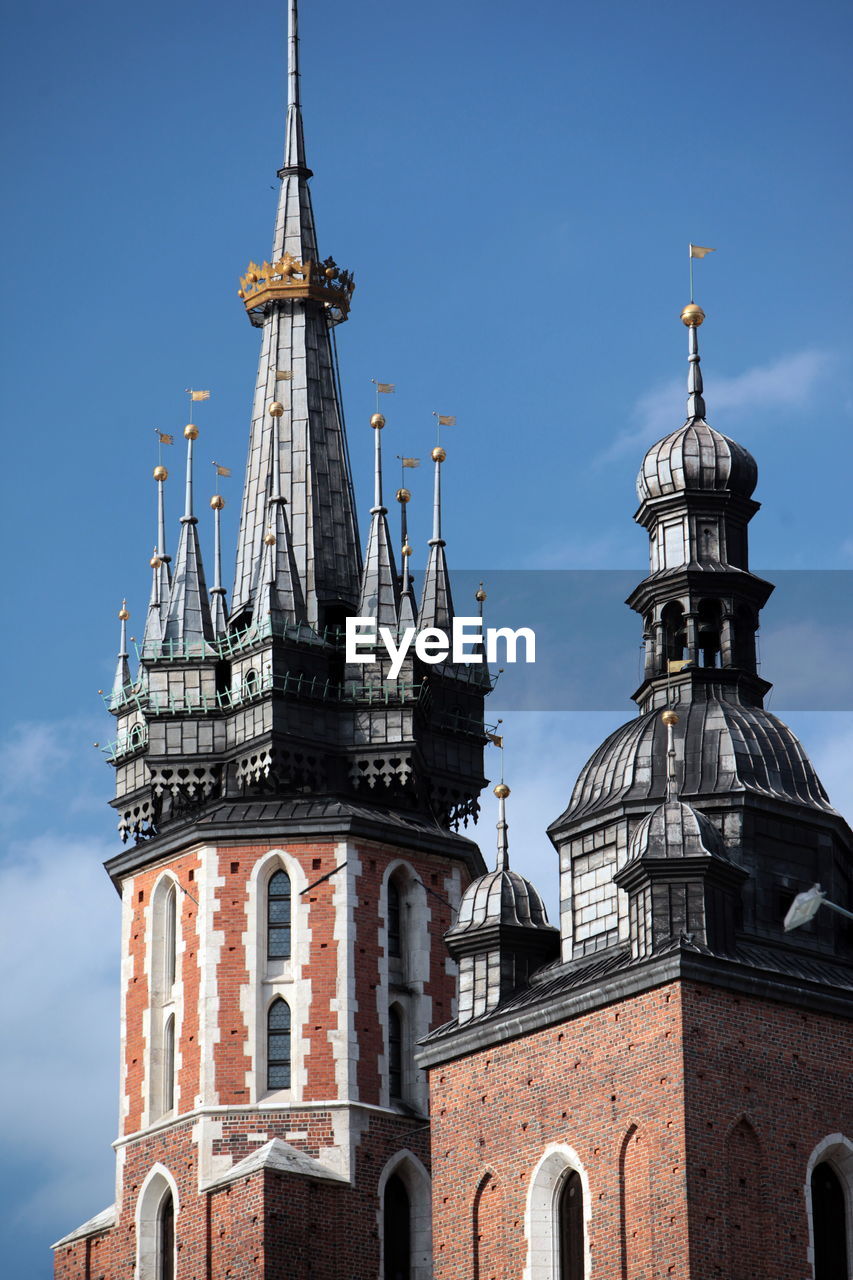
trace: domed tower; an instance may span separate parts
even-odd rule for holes
[[[804,750],[789,728],[763,707],[770,685],[757,670],[756,639],[760,611],[774,588],[749,569],[748,524],[760,507],[753,497],[758,467],[748,450],[707,424],[697,334],[705,316],[693,301],[680,314],[688,332],[688,398],[686,423],[649,448],[636,481],[640,505],[634,519],[649,533],[650,571],[627,600],[642,619],[645,648],[644,679],[633,695],[641,714],[613,732],[584,766],[566,810],[549,828],[561,858],[561,925],[564,959],[597,953],[632,940],[626,890],[613,874],[625,867],[636,824],[665,798],[667,783],[667,727],[659,713],[667,706],[677,711],[679,724],[675,739],[681,800],[696,806],[717,827],[725,856],[747,873],[738,908],[738,927],[751,941],[782,942],[785,910],[795,893],[818,880],[842,903],[849,900],[851,831],[833,807]],[[850,949],[846,925],[823,921],[795,941],[831,954]],[[596,893],[594,917],[587,911]]]

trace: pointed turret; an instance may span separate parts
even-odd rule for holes
[[[222,584],[221,567],[221,512],[225,504],[225,498],[216,492],[211,498],[210,505],[213,511],[214,527],[214,585],[211,591],[211,611],[214,636],[218,639],[225,635],[227,630],[227,615],[225,605],[226,590]]]
[[[374,434],[374,503],[371,509],[371,524],[362,578],[359,608],[359,615],[376,619],[378,626],[397,627],[400,591],[387,519],[387,510],[383,503],[382,478],[381,433],[385,425],[385,416],[377,412],[370,418]]]
[[[117,614],[120,621],[120,642],[116,669],[112,689],[111,703],[114,705],[121,701],[126,691],[131,684],[131,677],[129,665],[129,657],[127,649],[127,622],[130,616],[126,606],[126,600],[123,600],[121,608]]]
[[[289,92],[286,143],[272,258],[261,266],[253,263],[242,280],[241,296],[252,323],[263,330],[240,524],[231,616],[234,621],[254,610],[254,586],[259,582],[267,520],[265,480],[270,473],[272,434],[265,407],[280,394],[285,410],[279,444],[282,495],[287,502],[293,555],[309,623],[320,628],[356,608],[360,584],[361,558],[331,327],[346,317],[354,283],[349,273],[339,269],[332,259],[319,260],[308,182],[312,172],[306,166],[299,87],[297,5],[291,0],[288,63]]]
[[[272,430],[271,471],[269,479],[269,498],[267,506],[267,523],[263,541],[264,552],[259,569],[259,578],[255,593],[256,603],[255,619],[260,624],[268,617],[272,619],[275,629],[279,631],[286,625],[295,625],[305,620],[304,602],[295,562],[286,512],[286,501],[282,493],[279,442],[280,423],[284,412],[283,405],[276,400],[267,408]]]
[[[198,436],[198,428],[193,424],[188,424],[184,430],[187,446],[185,510],[181,522],[181,531],[166,615],[163,640],[166,647],[182,648],[186,653],[195,648],[196,656],[203,651],[205,643],[213,639],[213,629],[197,530],[197,520],[193,512],[193,445]]]
[[[410,568],[410,561],[413,550],[409,542],[407,528],[407,510],[411,495],[410,489],[401,486],[396,493],[396,499],[400,506],[401,528],[401,570],[400,597],[398,613],[398,623],[400,631],[417,625],[417,608]]]
[[[166,552],[165,501],[165,483],[168,478],[168,472],[165,466],[159,464],[154,468],[153,477],[157,486],[157,540],[150,562],[152,573],[152,586],[143,634],[141,653],[149,656],[159,651],[163,636],[166,610],[169,598],[171,582],[170,571],[170,558]]]
[[[437,446],[431,451],[435,466],[434,485],[433,532],[429,543],[430,551],[425,575],[420,612],[420,624],[422,628],[435,628],[449,632],[454,614],[449,575],[444,549],[446,545],[441,533],[441,466],[446,458],[446,453],[442,446]]]

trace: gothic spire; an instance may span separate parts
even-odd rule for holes
[[[254,586],[260,581],[267,516],[266,478],[270,473],[271,432],[265,406],[281,397],[286,412],[279,447],[283,497],[288,503],[291,545],[309,623],[321,627],[343,607],[354,607],[358,600],[361,557],[330,326],[346,318],[353,286],[352,277],[329,258],[319,261],[303,135],[298,57],[298,18],[296,0],[289,0],[288,105],[285,149],[271,263],[251,264],[240,293],[252,323],[263,330],[243,498],[232,604],[232,619],[252,611]]]
[[[120,621],[120,643],[116,669],[112,689],[112,700],[114,704],[120,701],[126,689],[131,683],[127,646],[127,622],[130,616],[126,606],[126,600],[123,600],[121,608],[117,614]]]
[[[407,508],[412,495],[407,487],[400,487],[396,493],[396,498],[400,506],[401,528],[401,573],[399,615],[399,631],[417,624],[417,609],[410,570],[410,560],[413,550],[409,542],[407,528]]]
[[[211,603],[212,621],[214,634],[217,639],[225,635],[227,628],[227,616],[225,606],[225,599],[226,591],[222,584],[221,567],[221,511],[225,504],[225,499],[221,494],[216,493],[211,497],[210,505],[213,510],[214,526],[214,585],[211,591]]]
[[[267,523],[264,538],[264,552],[260,565],[258,586],[256,590],[257,605],[256,620],[268,615],[277,623],[279,629],[288,624],[294,625],[305,619],[303,597],[295,564],[286,512],[286,501],[282,494],[279,437],[284,408],[280,402],[275,401],[267,408],[272,427],[271,471],[269,478],[269,498],[267,506]]]
[[[400,591],[387,519],[387,509],[383,504],[382,481],[381,434],[385,424],[385,417],[379,412],[372,415],[370,422],[374,432],[374,503],[371,509],[371,523],[363,572],[359,608],[360,615],[376,619],[377,625],[397,627]]]
[[[168,469],[160,463],[152,471],[157,488],[157,540],[150,562],[152,570],[152,586],[143,634],[142,653],[158,651],[162,640],[166,606],[169,598],[171,582],[170,571],[170,558],[166,552],[165,503],[165,483],[168,478]]]
[[[185,508],[181,523],[181,532],[166,613],[163,643],[180,646],[194,646],[201,651],[205,643],[214,637],[197,529],[197,521],[193,511],[193,445],[198,436],[198,427],[189,423],[184,430],[187,446]]]
[[[446,544],[441,535],[441,464],[446,460],[446,453],[442,446],[437,446],[431,451],[435,466],[433,524],[433,533],[429,543],[430,551],[425,575],[420,612],[420,623],[422,628],[435,628],[449,631],[454,614],[448,569],[444,549]]]

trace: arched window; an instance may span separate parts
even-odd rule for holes
[[[270,1006],[267,1017],[267,1086],[269,1090],[289,1089],[291,1085],[291,1013],[289,1005],[282,998],[276,998]]]
[[[576,1170],[570,1169],[563,1178],[558,1193],[557,1209],[559,1244],[559,1280],[584,1280],[584,1234],[583,1211],[583,1190],[580,1175]]]
[[[698,611],[697,630],[697,637],[698,647],[702,655],[702,665],[706,667],[714,667],[720,665],[722,613],[720,601],[706,600],[700,602]]]
[[[848,1280],[849,1273],[847,1239],[848,1231],[846,1198],[843,1184],[832,1164],[826,1160],[816,1165],[812,1173],[810,1187],[812,1204],[815,1280]]]
[[[279,870],[274,873],[269,882],[268,889],[267,916],[267,959],[289,959],[291,954],[291,880],[285,871]]]
[[[407,1189],[401,1177],[395,1173],[388,1178],[384,1191],[383,1214],[384,1225],[383,1250],[384,1259],[383,1280],[411,1280],[412,1273],[411,1262],[411,1205]]]
[[[165,1023],[164,1032],[163,1055],[163,1113],[173,1110],[175,1098],[175,1022],[174,1015],[170,1015]]]
[[[157,1225],[157,1280],[175,1280],[175,1240],[174,1203],[171,1191],[167,1191],[162,1201],[158,1212]]]
[[[388,883],[387,918],[388,956],[393,959],[400,959],[402,954],[401,901],[400,888],[396,878],[391,878]]]
[[[670,660],[681,660],[685,657],[686,631],[683,607],[678,602],[671,602],[664,607],[661,616],[664,633],[664,658]]]
[[[388,1016],[388,1057],[389,1079],[389,1092],[391,1100],[401,1100],[404,1095],[403,1062],[403,1022],[399,1009],[395,1006],[390,1006]]]
[[[176,975],[176,951],[177,935],[176,931],[177,911],[177,893],[176,888],[173,883],[169,889],[163,905],[163,953],[164,997],[169,999]]]
[[[243,684],[245,696],[252,696],[258,693],[260,688],[260,683],[258,673],[253,669],[249,669],[245,674]]]

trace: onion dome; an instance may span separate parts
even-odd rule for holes
[[[726,491],[748,498],[754,492],[758,476],[757,465],[753,457],[744,447],[712,428],[703,419],[694,419],[654,444],[646,454],[637,479],[637,493],[641,501],[687,491]]]
[[[710,819],[691,806],[679,800],[669,800],[660,805],[643,819],[632,834],[629,844],[628,861],[644,857],[658,859],[687,858],[699,856],[726,856],[721,835]]]
[[[834,812],[816,772],[794,733],[780,719],[762,708],[712,697],[679,708],[683,731],[684,774],[680,794],[710,796],[744,792]],[[665,799],[666,791],[667,730],[658,711],[653,709],[621,726],[599,747],[584,766],[575,785],[568,809],[551,827],[557,831],[567,821],[588,817],[618,804]]]
[[[541,897],[535,887],[517,872],[508,869],[496,870],[478,878],[469,885],[461,900],[458,917],[453,930],[454,934],[491,923],[535,928],[548,925],[547,913]]]

